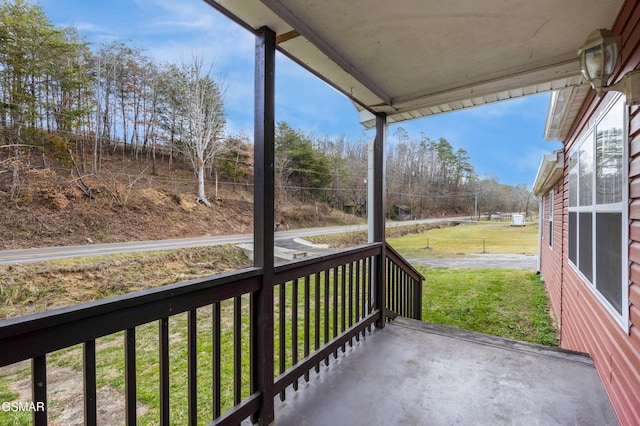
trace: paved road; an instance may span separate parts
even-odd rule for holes
[[[238,234],[221,236],[134,242],[103,244],[91,244],[79,246],[68,246],[4,251],[0,251],[0,264],[11,264],[51,260],[66,258],[136,252],[164,250],[230,244],[249,243],[253,241],[253,234]],[[312,236],[359,231],[368,229],[366,224],[364,225],[355,225],[317,228],[299,229],[278,232],[274,235],[276,242],[283,240]],[[441,218],[387,223],[387,227],[406,226],[418,224],[451,221],[468,220],[468,217]]]

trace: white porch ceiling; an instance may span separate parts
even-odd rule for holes
[[[364,126],[374,125],[369,112],[386,112],[390,123],[582,84],[576,52],[591,31],[598,28],[611,28],[624,0],[396,0],[392,2],[376,0],[205,0],[250,29],[256,30],[263,26],[269,26],[277,35],[278,49],[350,97],[358,105]]]

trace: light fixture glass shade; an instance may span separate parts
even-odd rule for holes
[[[617,65],[619,48],[619,36],[615,36],[610,30],[604,29],[600,29],[591,33],[582,47],[578,52],[581,60],[581,70],[584,77],[591,85],[595,89],[600,93],[602,88],[606,86],[609,78],[614,71]]]
[[[584,51],[583,56],[584,60],[581,69],[583,75],[587,81],[591,82],[597,78],[601,78],[602,74],[602,69],[603,57],[601,48],[598,46]]]

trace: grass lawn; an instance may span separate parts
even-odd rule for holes
[[[423,300],[422,319],[429,322],[520,340],[547,345],[557,345],[555,333],[549,311],[548,298],[543,282],[533,271],[524,269],[455,269],[428,267],[416,267],[426,278],[423,289]],[[423,233],[391,238],[387,241],[406,258],[452,258],[485,252],[496,254],[537,254],[538,224],[529,224],[524,227],[513,227],[507,222],[478,222],[474,223],[429,230]]]
[[[459,257],[469,254],[478,254],[484,251],[488,253],[533,254],[537,253],[538,224],[529,224],[524,227],[512,227],[508,222],[478,222],[473,224],[463,224],[456,226],[429,230],[423,233],[407,235],[388,239],[389,244],[404,256],[410,258]]]
[[[548,297],[544,288],[544,284],[535,273],[522,269],[460,269],[416,267],[426,278],[423,290],[422,320],[443,325],[541,344],[550,345],[557,345],[551,318],[548,309]]]

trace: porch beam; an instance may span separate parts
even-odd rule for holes
[[[252,333],[251,392],[262,392],[262,403],[257,414],[257,420],[260,425],[268,425],[274,420],[274,365],[273,295],[274,279],[274,204],[275,189],[274,185],[275,77],[275,59],[276,37],[274,32],[265,26],[256,32],[255,59],[255,98],[254,121],[254,265],[263,269],[261,290],[255,293],[252,305]]]

